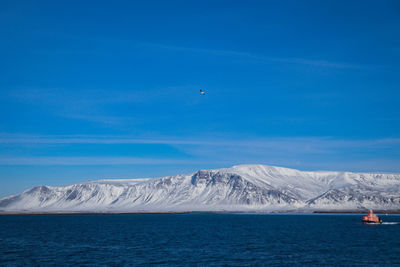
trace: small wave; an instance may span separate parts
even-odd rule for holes
[[[387,225],[393,225],[400,224],[400,222],[382,222],[382,224]]]

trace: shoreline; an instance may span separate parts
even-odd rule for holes
[[[146,212],[145,211],[139,212],[97,212],[85,211],[45,212],[28,212],[30,211],[22,212],[0,212],[0,216],[17,216],[26,215],[24,216],[33,215],[127,215],[131,214],[136,215],[157,215],[180,214],[255,214],[276,215],[283,214],[281,215],[289,214],[296,215],[317,214],[364,214],[368,212],[368,210],[327,210],[305,211],[292,211],[267,211],[263,212],[245,211],[176,211],[164,212],[160,211],[150,212],[152,211]],[[374,210],[374,214],[400,214],[400,210]]]
[[[366,213],[369,211],[367,210],[344,210],[332,211],[326,210],[328,211],[314,211],[311,213],[317,213],[315,214],[321,213],[319,214],[330,213],[334,214],[336,213],[355,214],[361,214]],[[400,214],[400,210],[374,210],[372,211],[376,214]]]

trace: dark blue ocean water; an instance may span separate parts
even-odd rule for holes
[[[386,266],[400,264],[400,225],[362,225],[360,221],[361,215],[266,215],[224,214],[192,214],[136,215],[40,215],[18,216],[0,216],[0,265],[85,265],[89,266],[104,265],[145,265],[149,264],[180,265],[227,265],[231,266],[278,265],[325,265],[335,266],[352,265],[373,265]],[[400,216],[383,216],[384,221],[400,221]]]

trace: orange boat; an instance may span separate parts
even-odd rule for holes
[[[372,210],[369,210],[369,212],[367,216],[363,216],[362,221],[364,223],[382,223],[382,219],[381,219],[376,215],[374,214]]]

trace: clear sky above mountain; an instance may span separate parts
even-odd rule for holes
[[[197,169],[227,167],[237,164],[255,163],[284,166],[305,170],[332,170],[400,172],[400,2],[395,1],[98,1],[1,1],[0,6],[0,197],[38,184],[59,185],[91,179],[148,177],[191,172]]]

